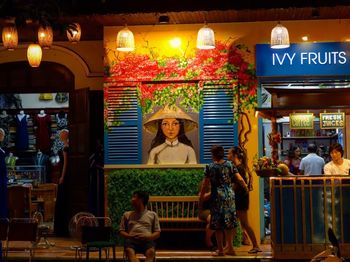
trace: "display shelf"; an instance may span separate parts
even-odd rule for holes
[[[46,168],[45,166],[37,165],[18,165],[13,168],[9,168],[8,171],[8,178],[9,184],[19,184],[28,183],[37,184],[44,183],[46,179],[45,177],[46,173]]]
[[[338,135],[336,134],[332,136],[300,136],[288,137],[284,137],[281,139],[285,140],[289,140],[304,139],[331,139],[336,137]]]

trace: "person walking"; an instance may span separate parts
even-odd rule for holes
[[[247,233],[253,245],[252,249],[247,252],[249,253],[255,253],[262,252],[257,241],[255,234],[253,230],[248,221],[249,197],[249,192],[244,188],[239,185],[235,187],[235,196],[236,196],[235,200],[237,215],[243,230]],[[244,180],[247,185],[251,184],[252,181],[249,180],[249,170],[247,164],[247,158],[244,151],[239,147],[232,147],[228,152],[227,158],[235,165],[240,175]]]
[[[235,194],[233,188],[235,183],[241,184],[243,188],[248,189],[243,179],[231,162],[224,160],[224,147],[217,145],[213,145],[211,151],[213,163],[206,166],[205,171],[205,176],[200,196],[200,200],[204,199],[206,192],[206,188],[210,185],[211,190],[210,199],[210,213],[211,217],[210,224],[210,228],[215,231],[216,240],[218,249],[214,255],[220,256],[229,255],[235,255],[233,244],[233,240],[235,235],[235,230],[238,225],[236,214],[235,201]],[[226,241],[225,248],[224,245],[224,236]]]
[[[317,146],[314,144],[309,144],[308,146],[308,150],[309,154],[301,160],[300,167],[299,167],[301,175],[321,175],[323,174],[323,170],[325,163],[324,159],[316,154],[317,150]]]

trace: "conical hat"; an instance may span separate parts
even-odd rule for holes
[[[144,123],[144,128],[145,126],[146,130],[152,133],[157,133],[158,128],[157,124],[158,120],[169,118],[173,118],[180,119],[184,121],[184,126],[185,132],[189,132],[198,127],[198,124],[187,114],[178,107],[175,105],[171,106],[163,106],[165,107],[159,110],[153,115]]]

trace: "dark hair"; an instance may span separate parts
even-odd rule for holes
[[[289,159],[291,159],[295,158],[296,154],[295,156],[295,152],[298,148],[299,149],[301,148],[298,146],[295,146],[291,147],[288,151],[288,155],[287,155]]]
[[[245,167],[243,168],[247,169],[247,158],[245,153],[239,146],[235,146],[231,148],[230,147],[229,152],[230,152],[234,155],[236,155],[241,162],[241,164]]]
[[[161,119],[157,121],[157,124],[158,128],[157,133],[153,140],[152,139],[151,146],[149,152],[154,148],[159,145],[163,144],[165,142],[166,138],[161,128],[161,124],[163,119]],[[185,134],[184,123],[185,122],[181,119],[177,119],[176,117],[176,120],[178,120],[180,124],[180,128],[179,133],[177,138],[179,142],[180,142],[189,146],[193,147],[192,143]]]
[[[142,201],[145,207],[146,206],[147,206],[149,198],[149,193],[145,191],[134,191],[133,195],[138,197],[138,198],[142,199]]]
[[[211,149],[211,153],[214,159],[215,160],[217,161],[223,159],[224,157],[224,152],[225,152],[223,147],[219,145],[213,145]]]
[[[337,143],[330,145],[329,149],[329,153],[330,155],[332,151],[335,150],[341,153],[342,158],[343,157],[344,151],[342,145],[338,144],[340,143]]]
[[[308,147],[308,152],[312,153],[316,153],[317,151],[317,146],[314,144],[309,144]]]

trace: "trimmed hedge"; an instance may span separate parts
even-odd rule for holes
[[[152,195],[164,196],[179,195],[198,195],[198,186],[203,177],[203,169],[197,169],[193,168],[181,169],[173,168],[165,169],[148,168],[150,169],[119,169],[111,171],[107,178],[107,191],[108,213],[113,222],[113,227],[118,230],[120,220],[124,211],[132,209],[131,202],[132,193],[136,190],[143,190],[148,192]],[[242,238],[241,230],[238,228],[234,245],[239,246],[241,242]]]

